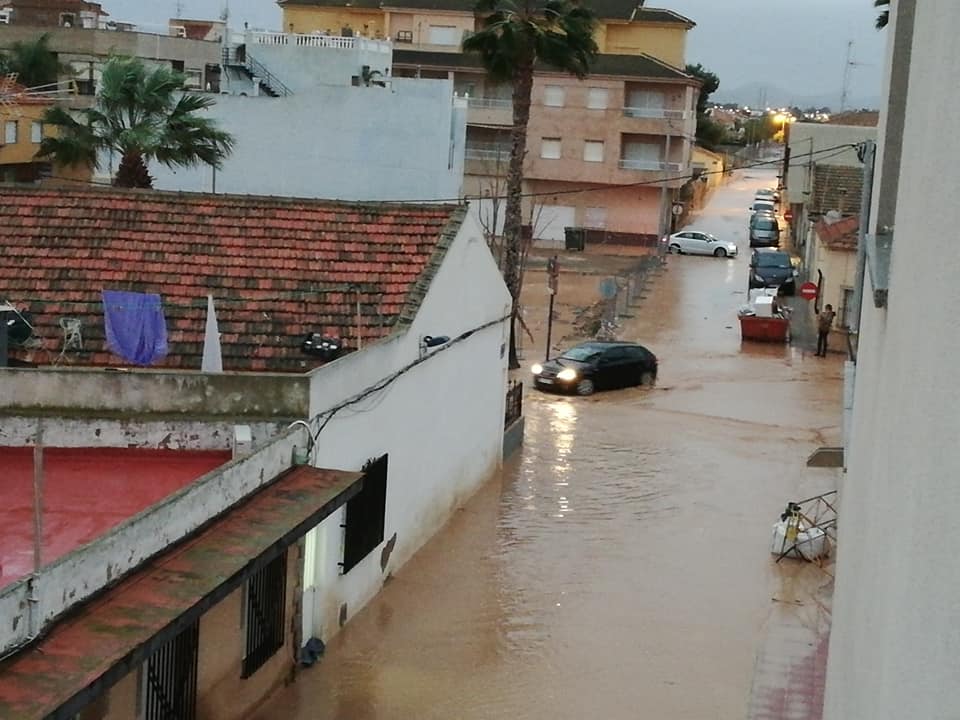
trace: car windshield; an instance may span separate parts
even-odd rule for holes
[[[763,210],[771,210],[773,207],[773,203],[765,201],[758,201],[754,203],[754,210],[760,211]]]
[[[586,362],[593,359],[602,352],[602,348],[594,345],[580,345],[565,352],[560,359],[564,359],[582,362]]]
[[[758,267],[775,268],[792,268],[789,255],[785,253],[763,253],[758,255],[756,264]]]
[[[762,230],[772,230],[776,229],[776,224],[773,219],[765,218],[760,218],[755,221],[754,225],[755,229]]]

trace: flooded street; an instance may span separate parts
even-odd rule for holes
[[[572,399],[529,392],[525,395],[526,440],[498,478],[488,483],[330,644],[322,661],[281,692],[254,717],[323,720],[446,720],[580,718],[675,720],[740,719],[748,715],[755,662],[778,604],[792,601],[828,580],[816,567],[786,562],[777,566],[769,553],[770,527],[787,502],[836,488],[835,471],[805,468],[806,457],[818,446],[839,444],[842,356],[820,359],[803,347],[741,344],[735,309],[746,300],[748,254],[746,209],[757,187],[776,183],[773,171],[749,171],[721,189],[691,226],[739,243],[739,258],[672,256],[620,336],[646,344],[660,357],[657,386]]]

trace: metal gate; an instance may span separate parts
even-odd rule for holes
[[[196,716],[199,623],[195,622],[153,654],[145,664],[144,691],[144,720],[195,720]]]

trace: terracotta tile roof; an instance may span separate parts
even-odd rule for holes
[[[859,214],[861,201],[863,179],[861,167],[835,165],[815,164],[813,174],[813,182],[810,203],[810,213],[822,214],[832,210],[838,210],[842,215]]]
[[[676,80],[690,84],[697,82],[693,77],[666,63],[646,54],[630,55],[599,54],[591,67],[591,76],[606,75],[643,78]],[[433,51],[424,51],[395,47],[393,51],[393,65],[397,68],[428,67],[450,69],[474,69],[478,72],[483,72],[479,56],[472,53]],[[541,72],[560,72],[541,64],[536,69]]]
[[[842,218],[830,224],[824,219],[817,222],[814,228],[817,235],[821,241],[828,249],[836,251],[855,251],[857,247],[859,224],[859,216],[854,215]]]
[[[169,355],[159,366],[200,369],[208,292],[215,297],[225,370],[305,371],[322,363],[300,351],[303,337],[314,332],[342,337],[348,348],[355,348],[358,289],[362,342],[381,339],[411,321],[467,211],[456,205],[396,205],[218,195],[87,189],[28,189],[0,187],[0,297],[31,314],[42,349],[20,350],[13,356],[41,364],[52,362],[118,366],[125,362],[105,349],[101,290],[106,289],[156,293],[162,295],[168,333]],[[64,334],[58,322],[66,316],[82,320],[83,351],[61,354]]]

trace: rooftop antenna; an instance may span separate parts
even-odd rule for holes
[[[181,19],[183,16],[183,0],[177,0],[176,5],[176,19]]]
[[[842,95],[841,97],[840,110],[842,112],[847,109],[847,103],[849,95],[852,71],[854,67],[864,66],[866,64],[853,60],[853,52],[854,40],[849,40],[847,46],[846,58],[844,68]]]

